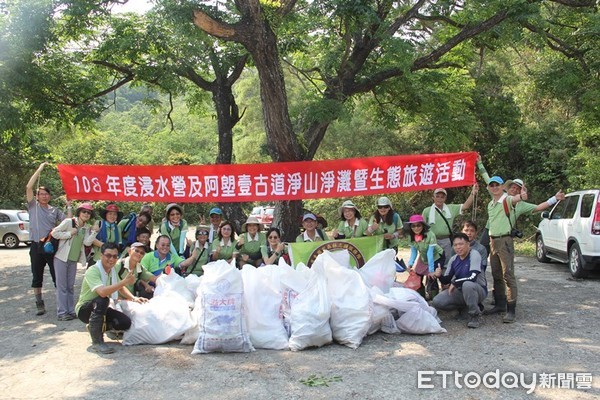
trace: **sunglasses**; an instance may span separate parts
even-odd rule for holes
[[[102,254],[103,257],[110,259],[117,259],[118,257],[118,255],[116,254]]]
[[[206,231],[199,231],[197,234],[197,236],[203,235],[207,235],[210,234]]]
[[[378,205],[377,208],[380,209],[386,209],[391,207],[388,205]]]

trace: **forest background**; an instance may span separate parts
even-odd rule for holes
[[[315,160],[400,154],[479,151],[490,174],[526,180],[532,202],[541,202],[561,188],[566,191],[600,186],[599,146],[600,142],[600,18],[597,0],[390,1],[342,0],[309,1],[261,0],[213,1],[155,0],[144,14],[119,12],[111,0],[2,0],[0,10],[0,208],[24,208],[24,185],[40,162],[79,164],[138,164],[175,165]],[[288,238],[297,234],[297,221],[303,207],[325,216],[332,226],[339,218],[337,210],[342,198],[277,203],[276,218]],[[431,203],[431,192],[417,192],[389,195],[404,221]],[[41,181],[52,189],[59,204],[65,201],[56,169],[46,168]],[[221,204],[230,218],[243,222],[253,204]],[[213,204],[185,204],[185,217],[194,224]],[[487,194],[483,191],[466,217],[484,222]],[[365,216],[374,211],[375,197],[354,198]],[[470,188],[449,189],[448,202],[463,202]],[[532,230],[539,219],[533,216],[522,225]],[[136,211],[140,204],[123,204],[125,211]],[[165,205],[157,203],[155,217],[160,218]]]

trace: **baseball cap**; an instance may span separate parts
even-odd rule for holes
[[[223,215],[221,208],[215,207],[209,211],[209,215],[213,215],[214,214],[219,215]]]
[[[445,189],[441,188],[438,188],[434,190],[434,195],[440,193],[444,193],[442,194],[447,195],[447,191]]]

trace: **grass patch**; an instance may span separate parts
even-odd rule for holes
[[[515,255],[520,256],[534,257],[536,248],[535,243],[531,240],[524,239],[515,241],[514,245],[515,251]]]

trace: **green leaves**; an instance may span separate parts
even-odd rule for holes
[[[329,386],[329,383],[336,382],[342,382],[342,376],[334,376],[328,377],[324,376],[320,376],[316,374],[310,374],[307,378],[298,380],[305,385],[310,387]]]

